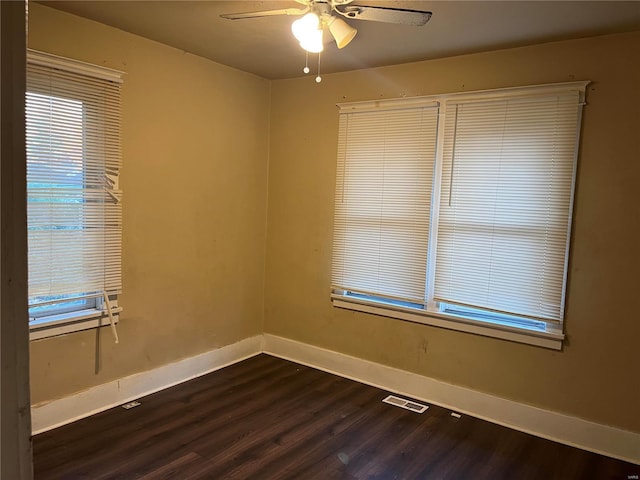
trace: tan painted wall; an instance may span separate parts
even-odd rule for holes
[[[640,432],[639,338],[640,316],[635,302],[640,291],[640,102],[640,33],[635,33],[556,43],[326,76],[319,86],[310,78],[275,81],[272,90],[266,290],[265,297],[265,331],[525,403]],[[567,343],[561,352],[333,308],[329,296],[338,115],[335,103],[585,79],[592,80],[585,110],[575,209],[566,321]]]
[[[123,93],[124,287],[120,345],[114,345],[109,332],[90,331],[31,343],[32,400],[39,403],[240,340],[264,331],[272,333],[519,401],[640,432],[638,370],[640,323],[633,301],[640,285],[640,204],[635,193],[640,183],[640,66],[640,33],[565,42],[325,76],[320,86],[308,78],[270,82],[101,25],[34,4],[30,5],[30,47],[126,71]],[[592,79],[585,113],[577,189],[566,325],[569,340],[561,352],[331,308],[329,289],[338,102],[388,98],[573,80]],[[268,160],[269,199],[266,279],[263,275]]]
[[[121,184],[124,191],[123,277],[124,291],[120,301],[124,309],[119,328],[120,344],[114,345],[109,329],[103,329],[100,339],[93,330],[31,343],[31,382],[33,403],[63,396],[137,372],[143,371],[250,337],[262,332],[269,105],[270,85],[268,81],[112,28],[31,3],[29,15],[29,47],[127,72],[122,95],[123,166]]]

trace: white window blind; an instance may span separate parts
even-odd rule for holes
[[[587,81],[410,98],[340,104],[332,281],[332,299],[336,306],[552,348],[561,348],[573,195],[581,118]]]
[[[576,90],[559,94],[491,100],[448,101],[447,106],[435,276],[435,300],[465,306],[475,307],[547,321],[561,321],[563,310],[577,133],[579,122],[579,96]]]
[[[118,186],[120,163],[120,82],[113,79],[90,75],[91,67],[83,65],[80,71],[68,70],[57,64],[30,54],[27,72],[26,120],[27,150],[29,280],[29,307],[54,303],[61,299],[91,297],[104,293],[111,295],[121,292],[121,193]]]
[[[424,302],[432,188],[438,116],[437,107],[432,101],[429,105],[395,110],[341,111],[339,129],[332,281],[334,290],[345,290],[411,302]]]

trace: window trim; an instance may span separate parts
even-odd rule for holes
[[[383,110],[405,108],[412,108],[418,106],[428,106],[434,102],[438,104],[447,100],[463,101],[468,99],[473,100],[501,99],[518,96],[528,93],[533,93],[541,95],[549,95],[572,89],[582,92],[581,100],[584,105],[584,94],[586,87],[592,81],[577,81],[502,88],[481,90],[465,92],[458,92],[402,98],[378,100],[370,100],[335,104],[340,111],[351,112],[369,111],[374,110],[378,111]]]
[[[561,350],[565,335],[561,332],[553,333],[549,331],[541,332],[481,321],[440,312],[439,313],[399,306],[391,305],[380,302],[351,298],[345,295],[337,293],[331,293],[331,299],[334,307],[349,310],[367,313],[432,326],[506,340],[557,350]]]
[[[564,337],[564,320],[557,323],[547,322],[545,331],[484,321],[440,311],[433,299],[435,271],[432,267],[437,246],[428,250],[428,264],[425,273],[427,281],[426,302],[423,309],[391,304],[371,298],[357,298],[348,295],[346,291],[333,288],[331,294],[331,300],[334,307],[357,311],[470,333],[553,349],[561,351]],[[573,173],[569,214],[569,226],[572,222],[579,136],[581,131],[582,107],[585,103],[585,90],[590,81],[576,81],[559,83],[454,93],[406,98],[345,103],[336,104],[341,114],[358,112],[390,110],[419,107],[435,103],[440,106],[432,198],[440,198],[440,192],[443,158],[443,144],[444,130],[442,122],[448,101],[502,99],[525,95],[549,95],[576,89],[580,95],[578,100],[580,108],[577,124],[576,146],[574,150]],[[431,221],[434,228],[430,228],[429,241],[435,241],[437,234],[438,211],[440,204],[437,200],[432,204]],[[567,239],[567,253],[564,260],[565,273],[568,269],[570,233]],[[566,275],[562,295],[563,304],[566,296]]]
[[[84,330],[97,328],[111,325],[108,311],[104,309],[95,308],[91,309],[79,310],[62,314],[51,315],[38,318],[29,322],[29,336],[31,341],[37,340]],[[116,326],[119,322],[119,313],[123,311],[122,307],[117,307],[117,301],[111,300],[112,306],[113,322]]]
[[[108,311],[102,294],[92,295],[86,298],[95,298],[95,307],[86,308],[32,318],[29,318],[29,333],[30,341],[37,340],[79,331],[107,326],[114,328],[114,335],[117,343],[117,335],[115,331],[115,326],[119,321],[119,314],[123,309],[118,306],[118,294],[111,293],[108,297],[112,311]],[[31,64],[78,74],[122,85],[125,72],[120,71],[39,51],[27,49],[27,64]]]
[[[76,60],[65,58],[52,54],[31,49],[27,49],[27,63],[66,71],[121,84],[123,83],[123,78],[125,72]]]

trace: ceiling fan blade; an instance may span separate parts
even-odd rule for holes
[[[232,20],[254,18],[258,18],[272,16],[284,15],[288,15],[293,16],[302,15],[308,12],[309,8],[298,9],[292,8],[287,9],[270,10],[262,11],[258,11],[241,13],[227,14],[223,14],[219,16],[223,18]]]
[[[431,17],[432,13],[428,11],[424,11],[405,9],[385,7],[364,6],[356,5],[349,5],[335,8],[339,13],[348,18],[362,20],[366,20],[417,26],[425,25]]]

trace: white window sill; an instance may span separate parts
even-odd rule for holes
[[[444,313],[423,312],[418,310],[399,306],[382,304],[377,302],[351,298],[337,294],[331,294],[332,302],[334,307],[342,308],[367,313],[444,328],[537,346],[557,350],[561,350],[564,337],[563,333],[536,331],[496,324],[489,324],[485,322],[468,319]]]
[[[109,316],[106,310],[92,309],[84,310],[38,318],[29,322],[30,334],[30,340],[36,340],[83,330],[97,328],[110,325],[110,321]],[[117,325],[119,318],[118,313],[122,311],[122,307],[116,307],[112,309],[114,321]]]

